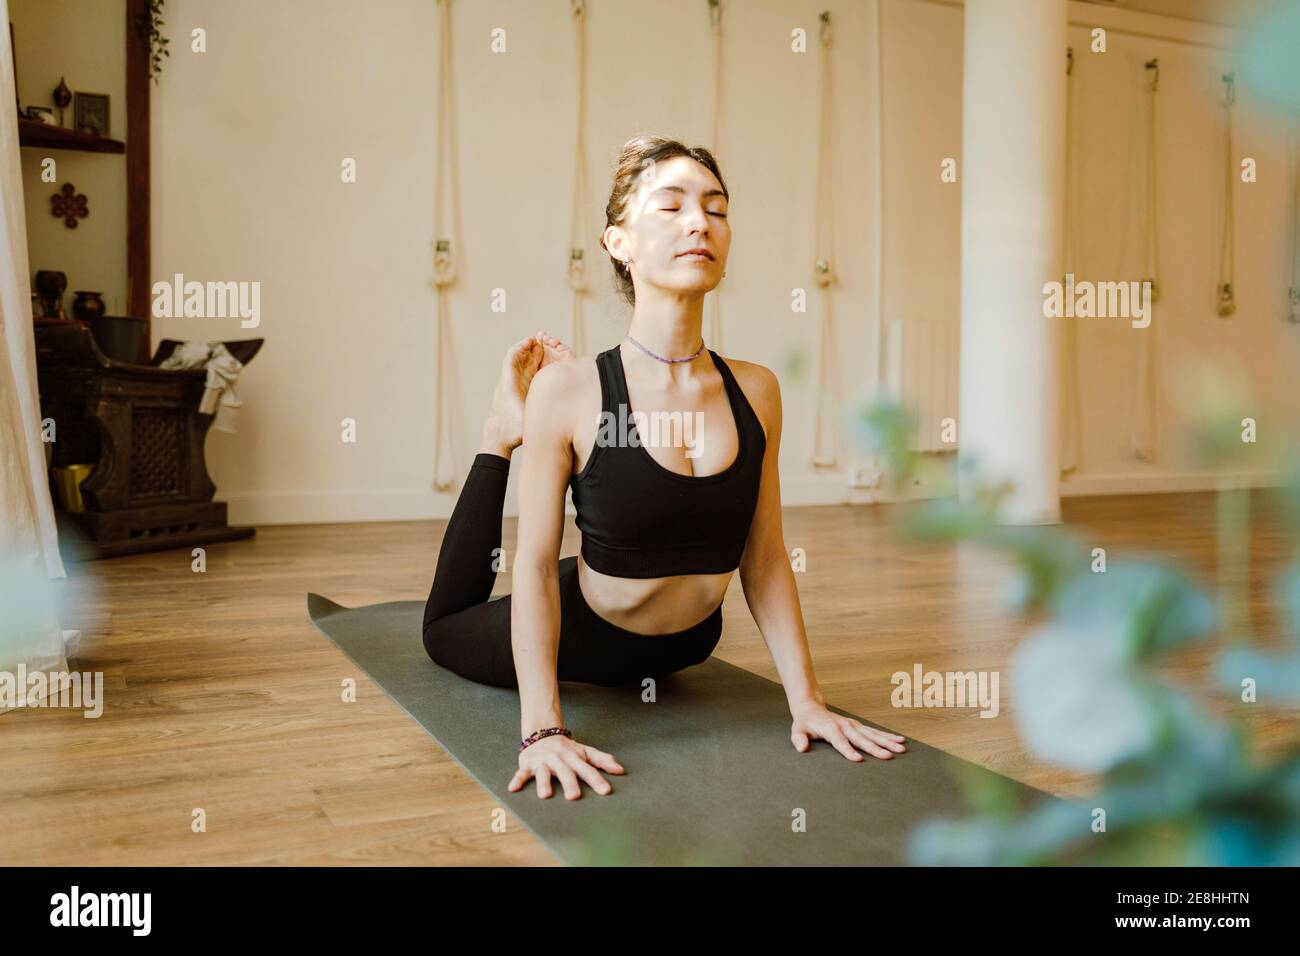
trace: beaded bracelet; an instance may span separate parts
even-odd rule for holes
[[[527,747],[545,737],[557,734],[562,734],[570,738],[573,736],[570,730],[561,726],[557,726],[536,731],[523,740],[518,750],[521,752]]]

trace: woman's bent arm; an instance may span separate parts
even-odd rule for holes
[[[512,582],[511,639],[521,705],[521,737],[541,728],[563,724],[556,671],[561,620],[558,580],[558,562],[563,530],[565,493],[571,470],[571,440],[563,408],[569,376],[561,365],[543,366],[534,376],[525,401],[522,454],[518,492],[517,554]]]

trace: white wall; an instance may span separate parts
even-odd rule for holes
[[[430,290],[437,34],[433,0],[391,0],[381,8],[348,0],[269,4],[256,0],[212,4],[175,0],[167,5],[172,52],[153,102],[154,277],[262,281],[261,328],[243,331],[235,319],[158,320],[155,337],[266,337],[268,342],[239,385],[244,404],[238,434],[211,433],[207,448],[211,472],[236,522],[417,518],[449,515],[454,495],[433,492],[435,294]],[[469,466],[501,357],[509,344],[540,326],[569,339],[570,296],[565,281],[573,172],[572,28],[567,0],[454,3],[454,47],[462,184],[461,283],[452,291],[460,473]],[[727,15],[725,103],[718,156],[732,196],[733,249],[723,299],[724,353],[783,369],[790,350],[813,348],[818,313],[790,314],[790,289],[811,288],[818,57],[789,53],[789,31],[798,26],[817,36],[817,3],[734,4]],[[589,352],[607,348],[623,337],[629,312],[615,300],[598,243],[616,150],[639,131],[660,132],[696,144],[710,134],[707,8],[693,0],[667,3],[589,3],[588,258],[599,263],[587,309]],[[836,12],[835,102],[842,377],[846,392],[860,380],[875,281],[868,106],[872,64],[863,56],[874,21],[869,5],[849,4]],[[812,405],[807,382],[785,382],[784,476],[788,501],[843,499],[844,475],[816,476],[807,465]],[[194,27],[207,29],[207,53],[190,54],[185,43]],[[342,158],[358,159],[359,183],[340,183]],[[358,421],[358,444],[339,441],[344,416]],[[506,28],[508,53],[489,51],[490,30]],[[491,289],[507,290],[508,313],[490,312]]]
[[[238,523],[445,517],[455,496],[433,492],[435,295],[430,289],[437,33],[434,0],[387,0],[381,9],[347,0],[288,2],[171,0],[167,19],[173,52],[153,93],[154,278],[261,281],[263,324],[247,331],[235,319],[158,319],[154,337],[268,339],[238,389],[245,402],[238,434],[210,433],[207,452],[219,494]],[[564,279],[571,207],[573,116],[572,26],[567,0],[458,0],[453,6],[461,187],[460,282],[452,293],[458,472],[467,468],[502,353],[508,344],[540,326],[568,339],[570,298]],[[835,310],[845,413],[871,389],[878,294],[887,320],[950,322],[957,310],[960,195],[937,178],[941,156],[960,156],[961,9],[917,0],[884,0],[884,278],[876,249],[875,4],[866,1],[833,6],[838,276]],[[824,3],[748,0],[726,5],[720,162],[732,194],[733,251],[723,292],[724,353],[767,364],[782,376],[786,423],[782,453],[783,500],[789,505],[849,499],[846,472],[820,473],[809,466],[813,404],[810,383],[785,372],[792,352],[814,357],[818,313],[790,314],[791,288],[813,289],[811,274],[818,73],[817,16]],[[1229,325],[1212,314],[1217,184],[1208,76],[1222,55],[1175,41],[1112,35],[1109,59],[1081,63],[1088,189],[1095,202],[1085,248],[1110,269],[1122,192],[1113,157],[1129,148],[1128,133],[1109,128],[1105,111],[1123,110],[1123,78],[1137,57],[1161,57],[1166,311],[1188,341],[1239,350],[1273,393],[1285,392],[1295,330],[1280,319],[1285,287],[1283,185],[1274,177],[1238,193],[1238,313]],[[598,244],[611,165],[621,142],[645,130],[703,143],[709,132],[710,39],[705,5],[691,0],[588,3],[588,259],[599,264],[586,312],[588,352],[610,347],[622,336],[629,313],[612,295]],[[1123,386],[1132,349],[1126,330],[1098,325],[1084,333],[1085,468],[1072,485],[1105,490],[1158,487],[1150,479],[1210,487],[1185,464],[1139,465],[1120,454],[1128,428]],[[1224,31],[1154,17],[1098,10],[1158,35]],[[1238,124],[1267,171],[1282,161],[1262,122]],[[793,27],[809,31],[811,52],[801,57],[788,50]],[[359,183],[340,182],[342,158],[358,159]],[[344,416],[358,420],[359,443],[339,441]],[[207,30],[207,53],[187,51],[194,27]],[[505,28],[509,52],[491,53],[490,30]],[[489,310],[494,288],[507,290],[508,312]],[[1074,26],[1076,54],[1087,48]]]
[[[1235,187],[1237,314],[1222,320],[1215,311],[1224,172],[1220,76],[1234,69],[1232,49],[1241,37],[1234,30],[1073,2],[1068,42],[1074,48],[1075,139],[1071,161],[1076,164],[1081,247],[1076,276],[1095,281],[1140,279],[1144,274],[1142,222],[1147,60],[1158,57],[1161,70],[1157,116],[1161,297],[1148,330],[1114,319],[1077,319],[1082,440],[1080,469],[1062,481],[1061,494],[1208,489],[1216,485],[1179,443],[1188,419],[1171,392],[1187,352],[1238,358],[1256,389],[1261,445],[1300,424],[1295,403],[1300,326],[1286,321],[1295,161],[1285,127],[1239,83],[1234,123],[1236,154],[1257,159],[1260,181]],[[958,3],[884,0],[885,320],[900,325],[903,336],[938,345],[959,311],[960,186],[939,181],[940,158],[961,156],[962,7]],[[1135,382],[1139,338],[1155,334],[1161,429],[1156,463],[1139,462],[1129,451],[1131,421],[1138,411]],[[957,418],[957,392],[927,407],[925,376],[942,373],[947,358],[939,347],[916,354],[904,347],[900,361],[904,397],[926,412],[930,434],[945,414]],[[1092,54],[1090,30],[1107,28],[1107,51]]]
[[[1078,194],[1082,231],[1078,273],[1094,279],[1144,276],[1141,175],[1146,116],[1146,60],[1158,57],[1160,69],[1157,115],[1161,295],[1148,330],[1107,319],[1079,320],[1079,371],[1082,393],[1083,468],[1064,484],[1084,490],[1211,488],[1182,444],[1190,412],[1175,394],[1176,379],[1190,374],[1183,361],[1191,353],[1237,359],[1250,372],[1258,403],[1254,409],[1263,445],[1274,446],[1279,435],[1296,427],[1295,388],[1300,326],[1287,322],[1294,157],[1290,157],[1289,129],[1254,100],[1239,76],[1233,120],[1235,163],[1248,156],[1258,161],[1259,181],[1245,185],[1235,176],[1236,314],[1222,319],[1216,311],[1225,175],[1222,74],[1236,70],[1232,51],[1218,46],[1230,38],[1215,27],[1189,32],[1189,43],[1111,31],[1106,55],[1088,53],[1087,27],[1078,24],[1069,31],[1076,58]],[[1128,452],[1139,337],[1154,332],[1158,365],[1160,445],[1154,465],[1136,461]]]

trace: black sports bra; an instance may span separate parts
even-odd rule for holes
[[[666,469],[641,445],[631,408],[620,350],[618,345],[596,356],[602,391],[602,422],[589,458],[581,471],[570,479],[583,560],[595,571],[613,576],[639,578],[733,571],[739,566],[757,501],[766,442],[763,427],[728,366],[712,349],[707,350],[723,379],[738,436],[738,455],[725,471],[705,476],[688,476]]]

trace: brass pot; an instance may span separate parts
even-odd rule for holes
[[[73,307],[73,311],[77,318],[85,322],[90,322],[106,314],[106,306],[102,298],[102,293],[97,291],[76,291]]]
[[[81,485],[94,469],[94,464],[73,464],[65,467],[52,467],[50,470],[53,477],[57,497],[63,510],[70,512],[84,512],[85,508],[80,489]]]

